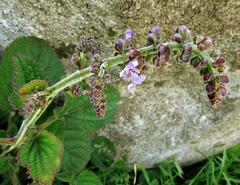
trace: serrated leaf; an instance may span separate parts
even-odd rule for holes
[[[104,170],[110,166],[114,161],[114,159],[116,152],[114,145],[109,139],[103,136],[99,136],[97,137],[96,137],[92,144],[93,146],[93,151],[91,157],[91,161],[95,166],[101,170]]]
[[[93,172],[89,171],[86,170],[86,171],[81,172],[81,174],[75,178],[71,184],[72,185],[102,185],[102,182],[100,180]]]
[[[51,185],[54,179],[54,178],[60,167],[63,150],[63,147],[61,141],[54,135],[46,131],[42,131],[39,133],[29,138],[29,140],[23,145],[22,146],[18,152],[18,158],[21,165],[27,168],[30,175],[32,179],[38,182],[43,185]]]
[[[57,120],[50,129],[50,131],[54,132],[63,142],[65,147],[64,149],[64,153],[62,162],[61,169],[64,172],[72,173],[76,174],[80,172],[86,165],[90,158],[91,154],[91,142],[90,135],[89,131],[80,127],[77,127],[69,122],[64,122],[60,120]]]
[[[64,73],[64,70],[61,64],[57,55],[47,42],[41,39],[34,37],[23,37],[16,40],[9,45],[6,49],[4,53],[0,67],[0,101],[0,105],[1,109],[9,112],[12,109],[8,101],[8,97],[15,105],[18,109],[21,103],[15,92],[26,83],[34,79],[40,79],[47,80],[50,85],[60,80]],[[25,56],[25,59],[20,60],[19,56]],[[19,57],[15,58],[15,62],[13,61],[14,57]]]
[[[85,128],[91,130],[97,130],[101,128],[106,124],[111,122],[117,111],[117,103],[119,99],[119,95],[116,89],[115,89],[111,87],[106,87],[105,92],[107,99],[107,110],[105,116],[101,119],[97,117],[92,104],[88,96],[82,96],[78,97],[66,96],[64,106],[60,108],[56,109],[54,113],[56,118],[63,120],[67,123],[76,126],[74,127]]]

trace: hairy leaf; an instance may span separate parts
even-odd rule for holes
[[[81,172],[81,174],[75,178],[71,184],[72,185],[102,185],[102,182],[100,180],[93,172],[89,171],[86,170],[86,171]]]
[[[34,79],[43,79],[48,81],[50,85],[60,80],[64,73],[63,67],[61,65],[58,57],[54,50],[49,46],[47,42],[41,39],[33,37],[23,37],[16,40],[9,45],[6,49],[4,53],[0,67],[0,104],[1,109],[10,112],[11,108],[9,101],[17,108],[21,107],[21,103],[18,96],[18,91],[24,84],[29,82]]]
[[[117,90],[111,87],[106,87],[105,92],[107,99],[107,111],[105,116],[101,119],[97,117],[92,104],[90,101],[88,96],[84,96],[76,97],[66,96],[66,99],[63,107],[59,108],[55,111],[55,116],[59,119],[64,120],[65,123],[73,125],[76,127],[81,128],[85,128],[91,130],[97,130],[104,126],[106,124],[111,122],[116,113],[117,106],[116,105],[118,101],[119,97]]]
[[[30,175],[32,179],[40,183],[41,184],[47,185],[51,185],[60,167],[62,155],[63,153],[63,147],[61,141],[54,135],[46,131],[41,131],[36,135],[32,135],[29,139],[20,149],[18,153],[19,161],[21,165],[27,168]]]
[[[80,172],[85,166],[89,160],[91,155],[91,144],[90,135],[89,131],[80,127],[75,126],[75,124],[71,124],[71,122],[64,122],[58,119],[50,129],[53,132],[63,141],[65,147],[64,149],[64,153],[61,167],[62,171],[76,174]]]

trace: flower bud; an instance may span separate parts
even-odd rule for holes
[[[118,38],[115,44],[115,49],[118,51],[122,51],[124,47],[124,40],[122,38]]]
[[[219,76],[219,81],[224,84],[230,83],[229,82],[229,80],[228,76],[224,75],[220,75],[222,76]]]
[[[211,83],[208,83],[206,86],[206,88],[207,94],[211,94],[215,92],[216,90],[215,84]]]
[[[174,33],[172,39],[172,40],[176,42],[181,43],[181,37],[179,33]]]
[[[192,51],[192,47],[190,46],[184,46],[183,52],[182,53],[180,57],[180,59],[184,62],[189,62],[189,61],[191,57]]]
[[[209,72],[211,73],[207,73],[203,75],[203,78],[204,82],[210,81],[214,80],[215,76],[213,72]]]
[[[198,49],[202,51],[208,49],[212,48],[213,44],[212,38],[207,36],[201,38],[203,39],[199,42],[197,48],[198,46]]]
[[[170,53],[170,48],[168,46],[164,45],[160,45],[158,49],[159,53],[162,54]]]
[[[218,92],[221,97],[225,97],[227,94],[226,88],[224,86],[220,86],[217,91],[218,91]]]
[[[158,49],[158,53],[160,64],[161,62],[165,63],[169,61],[170,57],[170,48],[169,47],[164,45],[160,45]]]
[[[125,41],[126,45],[130,45],[134,38],[135,38],[136,34],[132,29],[127,29],[125,32],[125,39],[126,37]]]
[[[141,52],[140,51],[136,49],[133,49],[129,51],[128,54],[129,58],[132,59],[133,59],[141,55]]]
[[[158,26],[154,26],[152,29],[152,33],[158,38],[160,38],[161,34],[161,30]]]
[[[216,60],[217,61],[213,62],[213,66],[216,68],[220,66],[223,66],[225,63],[225,59],[223,57],[219,56]]]
[[[213,46],[213,42],[211,37],[206,36],[206,38],[205,36],[202,42],[206,45],[207,48],[211,48]]]
[[[197,46],[198,49],[202,51],[205,50],[205,45],[203,43],[199,43]]]
[[[147,45],[151,45],[155,43],[154,38],[154,34],[151,32],[149,32],[147,36]]]
[[[187,40],[189,40],[191,37],[191,33],[187,26],[183,25],[180,25],[177,30],[177,33],[179,33],[182,40],[182,41]]]
[[[167,63],[169,61],[170,57],[168,54],[162,54],[160,57],[160,62],[163,63]]]

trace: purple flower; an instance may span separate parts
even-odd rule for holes
[[[151,31],[150,33],[148,33],[147,37],[147,41],[148,45],[154,44],[154,35]]]
[[[177,42],[180,41],[181,39],[181,42],[187,40],[189,40],[191,37],[191,33],[187,26],[183,25],[181,25],[176,29],[178,30],[174,33],[178,33],[180,37],[180,40],[179,40],[178,36],[175,38],[173,39]]]
[[[174,33],[172,39],[172,40],[176,42],[181,43],[181,35],[178,33]]]
[[[136,34],[132,29],[128,29],[125,31],[125,35],[126,39],[125,41],[128,46],[133,40],[136,35]]]
[[[124,40],[122,38],[118,38],[115,44],[115,49],[118,51],[122,51],[122,50],[124,46]]]
[[[159,38],[161,34],[161,29],[157,26],[155,26],[152,28],[152,32]]]
[[[129,38],[133,38],[137,35],[136,34],[132,29],[128,29],[125,31],[125,35],[126,39]]]
[[[119,76],[125,81],[131,82],[130,83],[128,87],[128,91],[131,93],[134,93],[136,86],[137,85],[141,84],[146,78],[146,75],[142,75],[140,70],[136,67],[140,64],[139,63],[137,59],[133,59],[135,60],[130,61],[120,73],[120,75]]]

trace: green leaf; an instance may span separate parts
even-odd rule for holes
[[[96,137],[92,144],[94,149],[91,156],[91,161],[95,166],[101,170],[104,170],[108,168],[114,161],[114,159],[116,152],[114,145],[109,139],[103,136]]]
[[[18,108],[21,107],[21,103],[17,94],[20,87],[34,79],[38,79],[47,80],[50,85],[60,80],[64,73],[64,70],[57,55],[47,42],[41,39],[33,37],[24,37],[22,38],[18,38],[7,47],[4,53],[0,67],[0,102],[0,106],[2,110],[9,112],[11,109],[8,99]]]
[[[105,116],[101,119],[97,117],[92,104],[90,101],[88,96],[73,97],[68,95],[65,100],[64,106],[55,110],[55,116],[59,119],[63,120],[66,124],[70,124],[73,126],[80,128],[84,128],[92,130],[97,130],[101,128],[106,124],[111,122],[117,111],[117,105],[116,105],[119,99],[119,95],[116,89],[115,89],[111,87],[106,87],[105,92],[107,99],[107,111]]]
[[[1,156],[0,159],[0,172],[1,174],[7,172],[8,168],[8,165],[9,157],[5,156]]]
[[[66,172],[62,172],[58,174],[57,179],[63,182],[72,182],[72,181],[75,177],[76,176],[72,173]]]
[[[62,156],[63,151],[63,147],[61,141],[54,135],[46,131],[41,131],[36,135],[32,135],[29,139],[20,149],[18,153],[19,161],[21,165],[27,168],[30,175],[33,180],[35,180],[41,184],[47,185],[51,185],[60,167]]]
[[[72,185],[102,185],[102,182],[100,180],[93,172],[89,171],[85,170],[87,171],[83,171],[80,175],[75,178],[71,184]]]
[[[64,122],[60,120],[59,120],[54,123],[52,127],[48,129],[60,137],[63,142],[65,147],[64,149],[64,153],[61,168],[63,172],[73,173],[76,174],[80,172],[86,165],[90,158],[92,149],[91,148],[91,142],[90,135],[89,131],[80,127],[76,127],[75,125],[70,122]]]

